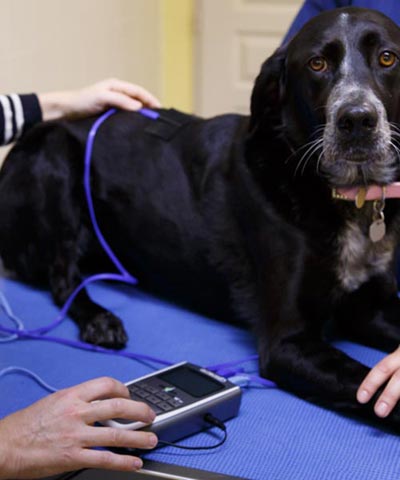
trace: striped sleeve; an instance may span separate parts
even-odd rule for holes
[[[38,98],[35,94],[25,94],[23,95],[11,94],[9,95],[0,95],[0,145],[5,145],[14,141],[24,132],[35,124],[42,120],[42,114]]]

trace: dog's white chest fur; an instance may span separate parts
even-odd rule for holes
[[[377,274],[384,273],[388,268],[393,259],[395,243],[391,235],[387,235],[380,241],[375,243],[370,240],[369,236],[362,231],[359,225],[353,222],[348,222],[342,234],[338,239],[339,247],[338,277],[343,289],[349,292],[354,291],[370,278]]]

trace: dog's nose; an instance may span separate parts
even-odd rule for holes
[[[339,110],[337,116],[337,127],[342,134],[356,136],[363,136],[371,133],[376,128],[378,121],[378,114],[376,110],[372,105],[364,104],[360,105],[343,106]]]

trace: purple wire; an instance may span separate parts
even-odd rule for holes
[[[95,233],[104,250],[107,254],[118,270],[122,275],[127,283],[134,285],[138,283],[136,278],[135,278],[126,270],[118,259],[105,239],[98,225],[92,199],[90,181],[90,169],[93,146],[97,131],[101,124],[117,111],[114,109],[110,109],[97,119],[91,128],[90,132],[89,132],[86,146],[84,163],[85,167],[84,172],[84,188],[90,216]]]
[[[220,371],[224,369],[230,369],[230,368],[243,363],[253,361],[257,361],[259,357],[257,356],[259,355],[251,355],[251,356],[243,358],[243,359],[235,361],[232,361],[224,363],[212,365],[207,367],[208,370],[216,372]]]
[[[121,281],[126,281],[126,279],[121,277],[121,275],[113,273],[104,273],[100,274],[97,274],[87,278],[77,287],[64,304],[60,312],[55,320],[51,324],[37,329],[26,331],[33,334],[42,334],[46,333],[55,328],[63,321],[71,305],[80,291],[86,287],[89,284],[96,281],[106,280]]]
[[[248,381],[253,382],[260,384],[265,387],[271,388],[276,387],[275,383],[269,380],[264,378],[257,375],[245,373],[243,367],[239,367],[237,366],[247,362],[254,361],[258,360],[258,355],[252,355],[238,360],[209,366],[205,367],[209,370],[214,372],[223,377],[229,378],[238,375],[243,375]]]
[[[168,366],[172,365],[173,363],[169,361],[146,355],[111,349],[75,340],[72,340],[53,336],[34,334],[28,331],[22,330],[17,334],[22,338],[38,340],[61,344],[70,347],[88,351],[111,355],[114,355],[136,360],[148,361],[157,363]]]

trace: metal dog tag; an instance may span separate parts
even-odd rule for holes
[[[372,222],[372,223],[369,228],[369,236],[371,241],[375,243],[381,240],[382,240],[385,235],[386,231],[386,227],[385,222],[383,218],[379,218]]]
[[[386,231],[385,218],[384,214],[385,202],[385,190],[386,189],[382,188],[382,196],[381,200],[375,200],[373,203],[373,215],[372,222],[369,228],[369,237],[372,242],[377,242],[383,239],[385,235]]]

